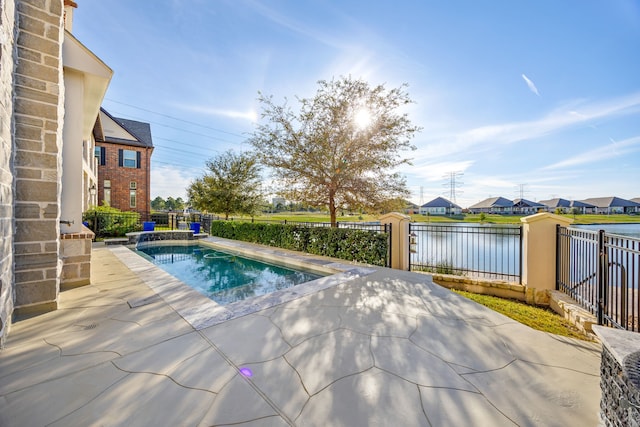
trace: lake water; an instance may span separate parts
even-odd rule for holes
[[[411,254],[411,269],[443,273],[509,280],[519,280],[521,251],[519,234],[517,225],[465,223],[411,223],[411,229],[416,235],[416,252]],[[597,231],[602,230],[617,235],[640,238],[640,222],[630,224],[596,224],[571,226],[575,228]]]
[[[603,230],[608,233],[616,234],[631,237],[640,238],[640,223],[629,223],[621,224],[615,223],[613,224],[599,224],[579,225],[571,226],[574,228],[585,229],[594,231]]]

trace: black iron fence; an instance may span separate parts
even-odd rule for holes
[[[640,239],[608,233],[602,230],[596,231],[574,229],[559,226],[557,230],[557,259],[556,288],[566,293],[597,317],[598,324],[635,331],[640,331],[639,315],[640,309]]]
[[[521,282],[522,260],[522,227],[517,225],[459,224],[451,225],[439,224],[410,223],[410,263],[409,270],[414,271],[425,271],[434,273],[458,275],[477,278],[494,279]]]

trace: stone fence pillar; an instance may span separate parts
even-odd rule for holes
[[[522,218],[523,228],[522,269],[522,283],[526,288],[526,299],[529,303],[546,305],[549,301],[549,291],[555,290],[556,272],[556,225],[567,226],[574,220],[544,212]]]
[[[403,270],[409,270],[409,231],[410,217],[406,215],[394,212],[386,214],[379,218],[382,225],[387,224],[391,225],[391,268]]]

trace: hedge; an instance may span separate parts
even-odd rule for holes
[[[221,221],[213,221],[210,228],[210,235],[224,238],[262,244],[292,250],[381,266],[386,266],[389,246],[387,234],[354,229],[325,227],[309,227],[300,225],[280,224],[264,224],[243,222]]]

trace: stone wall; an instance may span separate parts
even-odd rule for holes
[[[602,342],[603,346],[601,362],[600,382],[602,394],[600,408],[602,425],[608,427],[628,426],[633,427],[640,427],[640,334],[633,332],[595,325],[593,329]]]
[[[96,235],[85,227],[82,233],[61,234],[61,259],[63,264],[61,278],[60,289],[64,290],[86,285],[90,284],[90,274],[92,246],[92,240]]]
[[[17,33],[16,38],[17,56],[14,79],[15,173],[15,227],[14,250],[15,272],[15,312],[45,311],[57,308],[61,268],[59,257],[59,219],[60,183],[62,163],[61,157],[63,114],[62,46],[63,34],[63,0],[18,0],[16,4],[16,17]]]
[[[14,197],[12,160],[13,156],[12,123],[13,99],[13,73],[15,38],[15,0],[0,0],[0,160],[0,318],[0,349],[4,343],[10,325],[11,315],[13,309],[12,284],[14,279],[13,258],[13,201]]]

